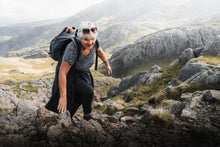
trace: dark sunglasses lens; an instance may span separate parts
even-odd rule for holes
[[[91,29],[84,29],[82,30],[83,34],[89,34],[90,30]]]
[[[97,28],[91,28],[91,30],[94,34],[97,30]]]

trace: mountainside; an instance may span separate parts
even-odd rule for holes
[[[197,25],[183,26],[175,28],[167,29],[151,34],[147,35],[136,41],[132,44],[126,46],[118,51],[115,51],[111,57],[110,62],[113,68],[114,74],[117,76],[122,76],[127,74],[129,70],[136,67],[138,65],[150,63],[152,64],[151,60],[158,59],[162,59],[174,57],[179,56],[182,51],[188,48],[197,49],[195,48],[207,46],[214,41],[215,37],[220,33],[220,25]]]
[[[49,46],[49,41],[62,30],[65,26],[74,26],[78,27],[79,23],[86,20],[92,21],[98,25],[100,37],[100,41],[104,49],[108,48],[114,45],[119,45],[128,39],[132,37],[137,39],[144,35],[163,29],[167,27],[177,26],[184,23],[190,23],[190,21],[200,18],[212,16],[218,12],[217,5],[214,4],[219,2],[216,0],[212,0],[207,6],[205,1],[202,1],[203,5],[199,7],[197,5],[198,1],[196,0],[193,3],[185,1],[179,3],[174,5],[172,1],[168,1],[165,3],[161,0],[149,1],[151,0],[142,0],[137,2],[134,0],[107,0],[103,2],[94,6],[90,7],[83,11],[75,15],[70,17],[63,21],[59,23],[41,26],[37,26],[32,28],[26,28],[24,24],[24,29],[19,29],[22,31],[16,31],[15,30],[16,34],[11,34],[15,37],[9,37],[5,36],[3,39],[4,31],[0,33],[0,37],[2,37],[0,44],[0,56],[8,56],[9,51],[14,51],[29,47],[36,44],[43,44]],[[3,29],[8,30],[7,26],[2,28]],[[13,32],[14,29],[10,30]],[[210,16],[204,15],[206,14]],[[189,20],[189,16],[191,17]]]

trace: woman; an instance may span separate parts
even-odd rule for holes
[[[93,90],[94,88],[93,78],[90,71],[91,66],[94,64],[94,60],[96,52],[96,47],[97,29],[92,22],[85,22],[80,25],[78,30],[79,42],[79,49],[77,49],[77,45],[73,42],[69,43],[66,48],[61,62],[58,63],[56,69],[56,73],[52,91],[52,95],[49,101],[46,106],[47,109],[58,113],[62,113],[66,112],[66,109],[70,111],[71,119],[74,114],[82,103],[84,115],[84,119],[88,120],[92,118],[91,114],[92,110],[92,102],[94,94]],[[98,55],[103,61],[105,63],[108,74],[112,74],[111,68],[103,51],[101,47],[97,48]],[[67,28],[68,31],[70,28]]]

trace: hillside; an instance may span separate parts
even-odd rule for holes
[[[167,29],[156,32],[145,36],[139,39],[132,44],[126,46],[114,52],[110,60],[110,62],[113,68],[114,75],[122,77],[128,74],[130,71],[138,66],[153,64],[155,59],[166,59],[173,58],[179,56],[182,51],[188,48],[192,48],[196,50],[198,48],[204,47],[208,47],[214,40],[216,36],[220,33],[220,26],[215,24],[214,25],[210,24],[208,25],[200,24],[195,25],[183,26],[180,27]]]
[[[0,85],[0,143],[4,146],[11,146],[15,145],[24,146],[104,146],[180,146],[216,146],[219,144],[220,108],[220,71],[220,53],[219,49],[220,39],[218,36],[208,48],[200,50],[199,52],[189,48],[183,51],[176,61],[171,63],[168,68],[162,68],[156,65],[152,66],[150,70],[139,72],[130,76],[120,79],[105,76],[97,72],[92,71],[95,81],[95,99],[93,103],[93,115],[94,119],[87,121],[82,119],[83,112],[81,107],[71,121],[68,112],[64,114],[57,114],[47,111],[44,107],[51,94],[53,78],[46,77],[34,80],[24,80],[20,82],[15,82],[8,85]],[[199,57],[194,57],[196,52]]]

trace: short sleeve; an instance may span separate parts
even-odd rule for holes
[[[97,39],[95,43],[97,48],[101,47],[100,46],[100,43],[98,39]]]
[[[70,42],[67,46],[64,52],[62,60],[65,61],[71,65],[72,65],[76,62],[77,56],[77,50],[73,42]]]

